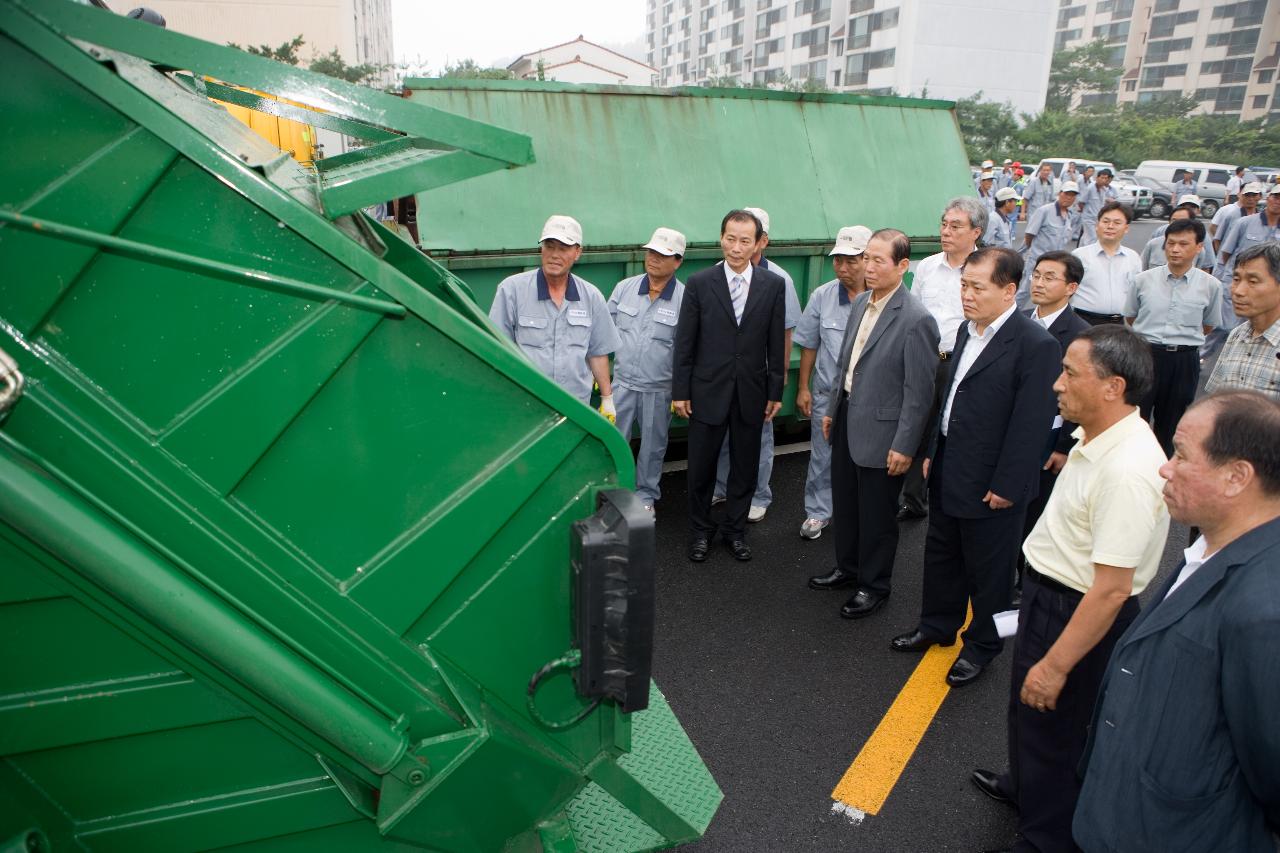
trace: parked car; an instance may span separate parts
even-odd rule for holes
[[[1197,194],[1203,201],[1201,215],[1205,218],[1212,218],[1225,202],[1227,181],[1234,173],[1236,166],[1232,164],[1162,160],[1148,160],[1141,162],[1135,171],[1138,176],[1151,178],[1169,184],[1172,191],[1173,185],[1182,182],[1184,171],[1191,170]],[[1245,181],[1259,180],[1257,176],[1246,169]]]
[[[1172,209],[1172,190],[1170,186],[1158,180],[1143,176],[1137,176],[1133,179],[1151,193],[1152,199],[1148,212],[1152,218],[1163,219],[1167,218]]]
[[[1122,178],[1117,174],[1112,185],[1117,189],[1119,203],[1129,208],[1132,218],[1136,219],[1149,215],[1153,202],[1152,191],[1146,187],[1129,178]]]

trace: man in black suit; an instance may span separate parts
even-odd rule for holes
[[[694,274],[687,281],[675,338],[672,389],[674,411],[689,421],[688,448],[688,477],[691,527],[690,560],[702,563],[708,556],[710,539],[717,530],[710,517],[719,451],[728,434],[730,458],[725,511],[719,530],[736,560],[748,561],[752,554],[745,540],[746,519],[757,481],[762,425],[780,410],[785,366],[785,284],[780,276],[750,262],[763,233],[762,223],[746,211],[732,210],[722,220],[720,241],[725,262]]]
[[[951,645],[966,616],[966,603],[972,602],[972,619],[963,637],[965,647],[945,679],[953,687],[972,683],[1002,648],[992,615],[1009,607],[1013,564],[1019,546],[1026,509],[1036,493],[1046,438],[1057,408],[1052,386],[1060,371],[1061,352],[1056,340],[1039,324],[1017,310],[1015,298],[1022,273],[1022,259],[1012,250],[988,246],[971,255],[961,275],[962,306],[967,322],[960,327],[946,393],[928,462],[930,517],[925,549],[922,606],[918,627],[893,639],[893,650],[918,653],[935,644]]]
[[[1069,251],[1047,252],[1037,260],[1031,279],[1030,297],[1034,307],[1028,312],[1030,317],[1045,328],[1058,341],[1063,357],[1072,341],[1091,325],[1074,311],[1068,302],[1076,291],[1084,274],[1083,262]],[[1023,530],[1023,540],[1030,534],[1042,512],[1069,451],[1076,440],[1073,433],[1077,425],[1058,416],[1054,420],[1044,452],[1044,459],[1039,478],[1038,494],[1028,507]],[[1017,569],[1015,604],[1020,597],[1024,561],[1020,552],[1016,559]]]

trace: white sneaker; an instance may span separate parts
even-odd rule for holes
[[[721,495],[714,495],[711,502],[711,505],[717,505],[726,502],[726,497]]]
[[[820,537],[824,528],[830,524],[828,520],[812,518],[807,518],[800,527],[800,536],[805,539],[816,539]]]
[[[767,507],[752,505],[749,510],[747,520],[751,523],[759,522],[765,518],[767,511]]]

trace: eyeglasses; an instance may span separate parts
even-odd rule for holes
[[[1065,281],[1065,277],[1054,274],[1043,274],[1037,271],[1032,274],[1032,281],[1042,282],[1051,284],[1055,282]]]
[[[940,224],[940,231],[957,231],[972,230],[975,226],[961,222],[949,222],[944,220]]]

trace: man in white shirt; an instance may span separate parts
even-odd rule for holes
[[[1229,204],[1238,200],[1244,183],[1245,166],[1241,165],[1236,167],[1234,175],[1227,181],[1226,190],[1226,202]]]
[[[1084,277],[1072,301],[1072,305],[1077,314],[1092,325],[1124,322],[1124,311],[1129,292],[1137,275],[1142,272],[1141,258],[1137,252],[1120,244],[1128,230],[1131,214],[1120,203],[1110,202],[1099,213],[1097,232],[1098,242],[1076,248],[1073,253],[1084,265]]]
[[[930,411],[929,423],[934,422],[941,404],[941,395],[957,333],[965,317],[960,295],[961,271],[967,259],[976,249],[979,237],[985,233],[991,214],[983,201],[970,197],[958,197],[950,201],[943,213],[940,224],[941,252],[925,258],[917,265],[911,289],[934,318],[940,331],[939,354],[934,403]],[[927,435],[904,480],[898,520],[922,518],[927,514],[926,486],[922,472],[924,452],[931,437]]]

